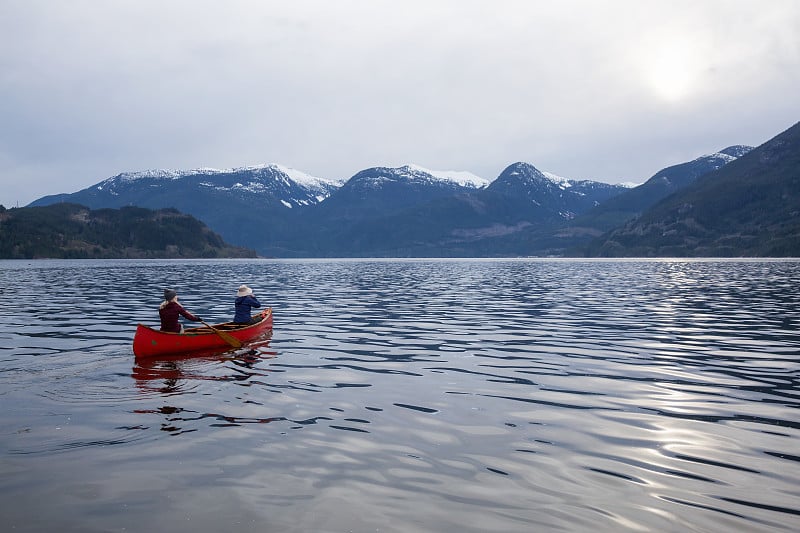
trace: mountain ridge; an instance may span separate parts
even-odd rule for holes
[[[256,249],[262,255],[279,257],[429,255],[456,256],[561,255],[586,252],[581,247],[605,232],[639,216],[661,199],[742,156],[753,148],[735,144],[720,151],[663,169],[638,187],[564,178],[521,161],[509,165],[492,181],[464,171],[433,171],[411,163],[398,167],[373,167],[361,170],[346,180],[327,180],[274,164],[260,165],[223,170],[203,168],[184,171],[157,170],[121,173],[78,192],[41,198],[30,205],[45,205],[67,200],[94,208],[136,205],[153,209],[171,207],[201,219],[230,243]]]
[[[658,171],[650,178],[638,186],[630,189],[577,217],[570,225],[574,230],[592,233],[597,236],[638,216],[662,199],[695,181],[699,177],[722,167],[752,150],[753,147],[742,145],[733,145],[714,153],[700,156],[690,161],[669,166]]]
[[[800,121],[793,126],[721,168],[703,175],[686,187],[664,198],[640,216],[611,231],[587,247],[587,255],[612,256],[704,256],[779,256],[800,255]]]

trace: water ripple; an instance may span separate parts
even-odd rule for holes
[[[528,530],[791,531],[800,528],[800,459],[798,455],[800,392],[800,261],[571,261],[562,260],[280,261],[0,261],[0,394],[5,406],[0,441],[5,459],[0,487],[10,500],[46,501],[58,523],[96,530],[173,525],[176,505],[214,531],[227,528],[243,516],[253,517],[253,530],[512,531]],[[163,286],[177,287],[186,307],[213,322],[229,319],[234,289],[244,281],[275,309],[275,335],[254,348],[206,356],[135,361],[129,345],[137,322],[154,324]],[[20,315],[18,303],[35,300],[47,293],[48,305]],[[20,530],[22,512],[8,504],[1,511]],[[231,510],[210,512],[201,502],[227,501]],[[135,502],[136,510],[110,517],[106,509],[123,509]],[[170,496],[165,500],[150,493],[153,484]],[[93,494],[80,501],[69,495]]]

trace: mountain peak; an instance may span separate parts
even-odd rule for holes
[[[738,158],[746,154],[751,151],[755,147],[744,145],[733,145],[719,151],[718,153],[730,156],[734,158]]]
[[[259,164],[247,166],[221,169],[207,167],[201,167],[188,170],[156,169],[122,172],[104,181],[111,182],[130,182],[143,179],[153,179],[170,180],[196,176],[229,175],[248,173],[257,176],[264,174],[273,174],[277,173],[286,176],[296,183],[306,187],[317,187],[321,184],[329,186],[341,186],[344,180],[335,180],[313,176],[295,169],[278,164]]]
[[[570,180],[554,174],[541,171],[529,163],[521,162],[516,162],[505,168],[495,182],[506,183],[512,182],[528,184],[550,185],[555,184],[561,188],[565,188],[571,186]]]
[[[744,145],[734,145],[714,153],[701,156],[695,159],[694,162],[708,161],[717,162],[717,168],[720,168],[726,164],[737,159],[746,154],[753,149],[753,147]]]
[[[405,183],[422,185],[429,184],[448,189],[457,188],[481,189],[488,185],[489,181],[471,173],[463,171],[440,171],[430,170],[415,164],[407,164],[400,167],[374,167],[360,171],[346,183],[351,187],[364,187],[371,188],[382,187],[389,183]]]
[[[516,174],[527,175],[539,175],[543,177],[545,175],[540,171],[533,165],[529,163],[520,161],[511,164],[506,167],[501,174],[516,175]]]

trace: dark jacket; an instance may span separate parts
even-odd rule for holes
[[[178,302],[169,302],[167,305],[159,309],[159,313],[161,321],[161,331],[180,333],[181,331],[181,325],[179,321],[179,316],[183,316],[189,320],[199,322],[201,319],[185,310]]]
[[[235,303],[235,314],[233,322],[238,323],[249,323],[251,319],[251,308],[259,308],[261,305],[259,301],[252,295],[248,295],[246,296],[241,296],[236,298]]]

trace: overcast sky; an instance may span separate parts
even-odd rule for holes
[[[464,170],[492,180],[510,163],[524,161],[564,177],[608,182],[642,182],[661,169],[736,144],[760,145],[800,120],[800,0],[688,0],[684,1],[598,0],[390,0],[335,1],[0,0],[0,205],[23,206],[43,195],[77,191],[121,172],[152,169],[230,168],[274,162],[322,177],[345,179],[365,168],[413,163],[435,170]]]

